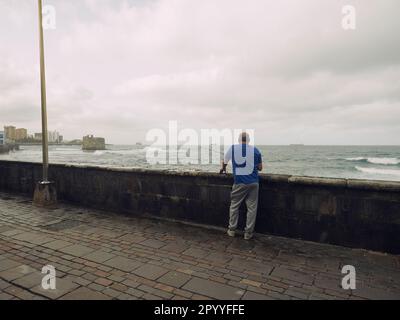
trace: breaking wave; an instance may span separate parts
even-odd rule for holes
[[[388,169],[370,168],[360,167],[356,166],[356,169],[364,173],[371,174],[389,175],[396,176],[400,176],[400,170],[392,169]]]
[[[399,165],[400,163],[400,159],[396,158],[383,158],[371,157],[367,158],[363,157],[357,157],[355,158],[348,158],[345,160],[350,161],[366,162],[368,163],[386,165]]]
[[[136,155],[141,153],[142,151],[139,149],[128,149],[126,150],[98,150],[93,153],[96,155],[103,155],[107,154],[116,155]]]

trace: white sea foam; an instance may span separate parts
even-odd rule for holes
[[[400,176],[400,170],[392,169],[386,169],[372,168],[360,167],[356,166],[356,169],[364,173],[373,174],[385,175]]]
[[[112,155],[136,155],[141,153],[143,151],[140,149],[122,149],[120,150],[98,150],[93,153],[96,155],[103,155],[107,154]]]
[[[344,160],[351,161],[360,161],[367,160],[367,158],[361,157],[357,157],[353,158],[347,158]]]
[[[348,158],[345,160],[350,161],[362,161],[374,164],[391,165],[396,165],[400,164],[400,159],[396,158],[388,158],[382,157],[384,158],[372,157],[367,157],[369,158],[363,157],[357,157],[353,158]]]
[[[368,158],[367,161],[374,164],[395,165],[400,164],[400,159],[396,158]]]

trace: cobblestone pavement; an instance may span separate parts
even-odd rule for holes
[[[0,193],[0,299],[400,299],[400,257],[397,256],[270,236],[257,236],[254,240],[247,242],[240,237],[229,238],[222,231],[145,218],[131,217],[63,204],[54,210],[34,208],[28,198]],[[353,265],[357,272],[357,289],[348,291],[341,288],[342,270],[343,265]],[[44,275],[40,272],[45,265],[55,266],[57,273],[56,290],[44,290],[41,285]]]

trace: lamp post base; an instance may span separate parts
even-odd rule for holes
[[[47,182],[38,182],[34,191],[33,204],[36,206],[48,208],[55,208],[57,205],[57,195],[56,188],[54,182],[49,182],[45,181]]]

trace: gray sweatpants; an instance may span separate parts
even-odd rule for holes
[[[231,198],[229,230],[234,231],[236,230],[238,225],[239,211],[240,206],[245,200],[247,208],[247,220],[245,232],[249,234],[253,234],[255,226],[258,206],[259,184],[255,183],[247,185],[243,184],[234,184],[232,189]]]

